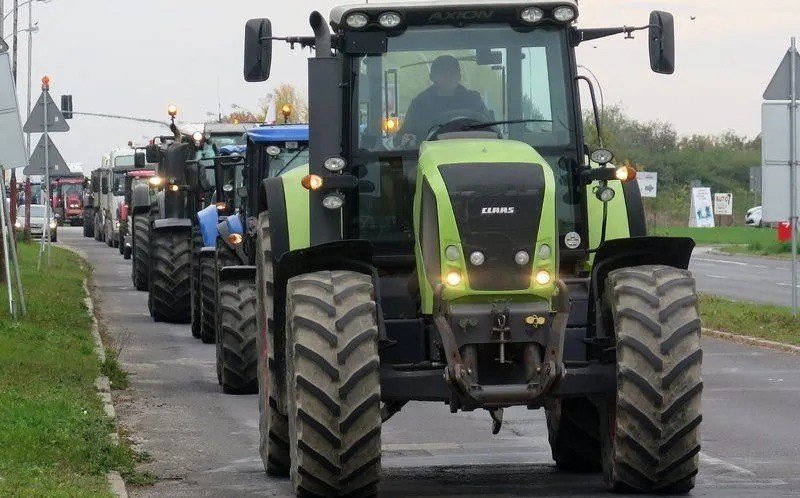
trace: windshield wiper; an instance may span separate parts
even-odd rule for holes
[[[529,119],[520,119],[516,120],[508,120],[488,122],[484,122],[472,124],[469,124],[462,126],[462,130],[472,130],[507,124],[537,123],[553,123],[553,120]]]

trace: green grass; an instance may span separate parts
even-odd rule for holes
[[[800,319],[793,317],[789,308],[777,306],[742,302],[706,295],[702,295],[700,301],[700,308],[702,320],[704,327],[740,335],[760,338],[795,345],[800,345]]]
[[[105,415],[93,384],[102,368],[94,353],[90,319],[85,308],[82,281],[88,271],[75,254],[53,247],[52,266],[36,271],[37,246],[19,243],[22,277],[26,290],[28,317],[16,324],[8,316],[6,292],[0,293],[3,308],[0,312],[0,496],[110,496],[105,474],[114,468],[133,481],[142,479],[134,470],[135,456],[129,447],[112,443],[108,436],[115,431],[114,425]]]
[[[748,227],[728,227],[706,228],[684,227],[660,227],[655,231],[655,235],[677,237],[688,237],[694,239],[697,244],[709,245],[710,244],[734,244],[745,245],[753,243],[758,243],[765,246],[773,243],[777,243],[777,237],[774,229],[765,228],[763,229]]]

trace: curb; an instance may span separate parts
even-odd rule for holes
[[[703,333],[714,338],[726,340],[731,342],[759,347],[767,349],[775,350],[793,354],[800,354],[800,347],[788,344],[748,336],[744,336],[716,330],[703,328]]]

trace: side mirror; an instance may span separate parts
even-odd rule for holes
[[[673,74],[675,69],[675,46],[674,19],[672,14],[661,11],[653,11],[650,16],[649,29],[649,44],[650,64],[653,71],[662,74]]]
[[[145,158],[147,163],[160,163],[160,150],[158,145],[153,145],[148,145],[145,149]]]
[[[146,152],[137,149],[134,154],[134,167],[138,169],[146,167]]]
[[[246,23],[245,32],[244,65],[244,79],[248,82],[259,82],[266,81],[269,77],[271,68],[272,48],[272,31],[271,22],[267,19],[251,19]]]

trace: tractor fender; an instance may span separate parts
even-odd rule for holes
[[[171,229],[192,229],[192,222],[190,219],[170,218],[166,219],[158,219],[153,222],[153,230],[157,231]]]
[[[255,283],[256,279],[256,266],[230,266],[219,269],[219,280],[221,281],[246,280]]]
[[[600,245],[596,253],[592,270],[589,300],[589,331],[595,331],[594,337],[605,337],[605,331],[597,329],[603,325],[600,316],[601,311],[598,305],[605,287],[606,280],[610,272],[622,268],[649,265],[663,265],[687,270],[695,243],[692,238],[668,237],[634,237],[629,238],[609,240]]]
[[[218,233],[217,226],[219,222],[219,217],[218,210],[214,204],[212,204],[197,213],[201,233],[204,247],[216,247],[216,240]]]

